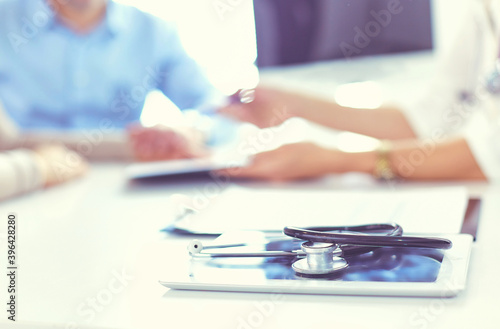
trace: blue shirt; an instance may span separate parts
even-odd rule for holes
[[[42,0],[0,0],[0,99],[9,114],[22,129],[97,129],[104,120],[113,122],[114,127],[121,128],[132,122],[139,120],[146,96],[150,90],[159,89],[181,109],[196,108],[209,98],[213,92],[212,87],[194,60],[185,53],[175,28],[172,24],[133,8],[109,1],[105,18],[93,31],[83,35],[75,33],[60,22],[52,9]]]

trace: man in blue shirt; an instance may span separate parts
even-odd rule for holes
[[[185,53],[174,26],[137,9],[105,0],[0,0],[0,97],[8,113],[22,130],[41,129],[73,130],[98,129],[104,123],[112,122],[113,128],[122,129],[139,120],[146,96],[152,90],[159,89],[181,109],[196,108],[210,100],[214,90],[193,59]],[[133,135],[136,140],[136,151],[140,149],[140,145],[162,137],[162,133],[153,134],[135,130]],[[162,151],[168,152],[171,145],[163,146]],[[174,147],[184,147],[185,141]],[[181,140],[173,137],[172,142]]]

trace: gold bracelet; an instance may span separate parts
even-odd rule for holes
[[[383,180],[393,180],[397,177],[391,166],[390,157],[390,153],[392,150],[392,144],[388,141],[381,141],[381,143],[377,150],[377,159],[375,163],[375,166],[373,174],[375,178]]]

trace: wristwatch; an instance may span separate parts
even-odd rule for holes
[[[383,140],[380,144],[376,151],[377,153],[377,159],[375,163],[375,166],[373,174],[375,178],[382,180],[393,180],[398,177],[393,170],[391,164],[390,159],[390,155],[392,148],[392,144],[388,141]]]

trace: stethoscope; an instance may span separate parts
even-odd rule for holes
[[[369,225],[301,228],[291,227],[285,227],[283,232],[286,236],[305,241],[301,245],[301,250],[289,250],[246,252],[210,252],[205,250],[211,250],[247,246],[247,243],[204,246],[199,240],[193,240],[188,246],[189,253],[195,259],[229,257],[291,257],[298,259],[291,264],[296,274],[307,276],[319,276],[332,274],[347,268],[348,264],[346,258],[370,252],[381,247],[427,248],[436,249],[448,249],[452,247],[452,242],[448,239],[425,237],[416,237],[402,236],[403,232],[402,227],[397,224],[371,224]],[[279,239],[291,239],[283,237]]]

